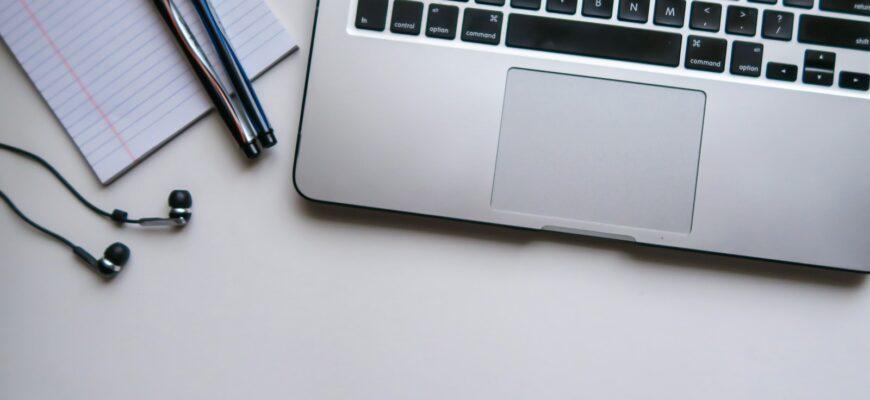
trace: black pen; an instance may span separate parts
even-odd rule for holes
[[[215,14],[208,0],[192,0],[192,1],[229,76],[261,145],[266,148],[274,146],[277,142],[274,133],[250,81],[240,61],[231,45],[223,28]]]
[[[237,143],[248,158],[257,158],[260,153],[260,148],[256,142],[256,138],[247,116],[231,97],[220,81],[214,68],[211,64],[177,8],[171,0],[154,0],[155,5],[177,41],[196,74]]]

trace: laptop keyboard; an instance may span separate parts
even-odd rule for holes
[[[758,0],[740,1],[628,0],[447,0],[426,2],[407,0],[353,0],[356,4],[354,26],[357,30],[418,37],[434,41],[458,41],[481,46],[493,46],[607,59],[754,79],[763,79],[852,91],[870,91],[870,0]],[[838,63],[838,53],[849,62]],[[776,49],[765,54],[765,46]]]

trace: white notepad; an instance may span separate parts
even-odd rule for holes
[[[86,159],[101,182],[107,184],[213,108],[210,101],[157,11],[151,0],[0,0],[0,34]],[[211,0],[248,74],[256,77],[298,46],[281,25],[263,0]],[[191,3],[186,0],[175,0],[205,50],[213,56],[214,50]]]

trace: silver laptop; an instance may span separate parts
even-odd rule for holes
[[[328,0],[318,5],[293,179],[299,193],[312,200],[510,226],[616,239],[637,243],[867,272],[870,268],[870,0],[767,0],[741,1],[617,0]]]

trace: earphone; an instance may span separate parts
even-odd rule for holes
[[[137,224],[143,226],[168,226],[183,227],[189,222],[192,216],[191,210],[193,202],[191,194],[185,190],[175,190],[170,193],[168,201],[170,210],[168,218],[151,218],[131,219],[125,210],[116,209],[110,213],[96,206],[83,197],[52,165],[40,157],[30,152],[4,143],[0,143],[0,149],[5,150],[36,162],[51,172],[68,190],[79,202],[98,215],[110,219],[119,224]],[[19,217],[34,228],[69,247],[77,257],[81,260],[92,270],[105,279],[112,279],[121,272],[131,256],[130,249],[122,243],[116,242],[107,247],[102,258],[98,259],[79,246],[62,236],[46,228],[27,217],[1,189],[0,197],[12,210]]]

